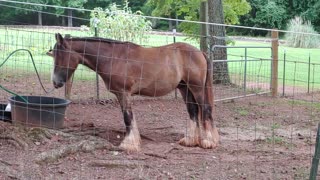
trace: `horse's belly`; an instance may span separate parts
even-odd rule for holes
[[[140,86],[136,92],[133,94],[140,95],[154,97],[163,96],[170,93],[171,92],[177,87],[178,83],[174,83],[160,82],[156,82],[158,83],[154,83],[147,85],[149,86]]]

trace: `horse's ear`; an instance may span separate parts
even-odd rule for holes
[[[56,33],[55,36],[57,43],[57,44],[62,45],[64,44],[64,40],[61,34],[60,33]]]

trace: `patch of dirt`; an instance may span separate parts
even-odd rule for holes
[[[142,149],[140,153],[127,154],[117,149],[124,135],[125,129],[118,103],[114,100],[92,101],[74,101],[67,109],[64,128],[58,131],[36,128],[17,127],[5,122],[0,122],[0,179],[304,179],[308,178],[311,158],[314,151],[314,146],[316,131],[320,110],[315,103],[302,102],[284,98],[273,98],[266,96],[257,96],[248,98],[215,103],[215,121],[221,136],[220,146],[215,149],[206,150],[198,147],[185,147],[178,145],[177,141],[184,136],[188,115],[184,104],[181,98],[159,98],[155,99],[145,98],[136,98],[132,104],[142,138]]]

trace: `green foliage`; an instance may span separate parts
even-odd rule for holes
[[[174,1],[176,0],[148,0],[144,8],[144,11],[154,16],[162,16],[174,18],[179,17],[177,18],[194,21],[199,21],[199,14],[200,2],[204,0],[202,0]],[[251,7],[247,0],[236,0],[238,1],[230,0],[223,0],[224,16],[226,24],[239,24],[239,16],[246,14],[250,11]],[[200,33],[200,25],[193,23],[181,22],[178,27],[180,31],[189,36],[193,38],[195,37],[198,38]]]
[[[127,1],[123,9],[119,9],[115,3],[114,3],[104,10],[101,8],[95,8],[91,15],[90,26],[91,34],[93,35],[95,31],[95,25],[97,25],[98,33],[99,37],[105,37],[118,40],[125,41],[129,41],[139,43],[141,43],[147,40],[146,32],[151,31],[151,22],[146,20],[146,18],[142,16],[140,11],[135,12],[137,13],[133,13],[129,7]]]
[[[315,30],[320,31],[320,1],[316,0],[310,0],[306,1],[296,0],[247,0],[251,5],[252,9],[249,14],[244,16],[240,19],[240,23],[245,26],[269,28],[286,29],[286,26],[289,20],[294,18],[296,16],[301,16],[304,20],[309,21],[314,25]],[[242,31],[246,33],[253,35],[266,35],[267,31],[262,31],[242,30],[238,29],[238,31]]]
[[[200,40],[199,38],[200,36],[200,28],[201,30],[200,24],[191,23],[185,22],[181,22],[183,23],[180,23],[178,27],[179,27],[179,31],[180,30],[186,35],[189,37],[194,38]],[[196,21],[197,21],[196,17],[188,16],[184,16],[185,20]]]
[[[272,135],[274,136],[268,137],[266,138],[266,142],[272,144],[274,144],[281,145],[286,143],[282,137],[276,135]]]
[[[142,10],[142,8],[146,2],[148,0],[137,0],[139,1],[135,0],[137,1],[132,0],[131,1],[127,1],[129,2],[129,6],[130,6],[133,12],[140,11]]]
[[[282,136],[278,135],[277,135],[275,131],[278,129],[280,129],[281,125],[278,123],[273,123],[271,126],[272,135],[271,136],[266,138],[266,142],[271,144],[284,145],[288,145],[288,144],[284,139]]]
[[[199,18],[199,9],[201,0],[175,1],[177,0],[148,0],[146,4],[146,6],[147,6],[151,7],[149,9],[153,8],[151,15],[156,16],[161,16],[174,17],[176,16],[172,16],[172,14],[176,14],[178,16],[182,16],[187,20],[198,20]],[[232,0],[223,0],[224,15],[227,24],[238,24],[239,22],[239,16],[246,14],[251,10],[251,7],[247,0],[240,0],[236,1]]]
[[[240,23],[245,26],[254,27],[271,28],[284,29],[286,25],[287,20],[289,16],[288,12],[291,11],[287,8],[289,7],[288,0],[248,0],[248,1],[251,5],[251,11],[240,19]],[[236,31],[241,34],[248,34],[256,36],[264,36],[269,32],[265,31],[249,30],[243,29],[237,29]]]
[[[319,47],[319,42],[320,38],[317,36],[305,34],[297,33],[286,33],[285,38],[288,46],[298,48],[296,47],[305,48],[315,48]],[[300,17],[295,17],[295,18],[291,20],[288,24],[288,31],[292,31],[299,32],[316,34],[316,32],[313,27],[310,21],[302,21],[304,20]]]
[[[79,8],[83,8],[85,3],[88,1],[86,0],[74,0],[70,1],[60,0],[51,0],[52,2],[52,4],[60,6],[68,7]],[[56,10],[57,15],[58,14],[63,14],[65,10],[66,9],[58,8]]]
[[[225,21],[226,24],[239,24],[239,16],[241,16],[247,14],[251,9],[251,7],[249,3],[245,0],[236,1],[232,0],[223,0],[223,6]]]
[[[151,13],[151,15],[156,16],[160,16],[164,15],[166,16],[170,16],[170,14],[177,10],[176,7],[179,2],[174,0],[149,0],[147,3],[147,5],[154,8]]]
[[[46,7],[38,6],[26,5],[20,4],[17,6],[21,6],[23,8],[31,9],[39,11],[44,11],[42,10],[47,9]],[[43,4],[48,4],[49,2],[49,0],[29,0],[28,2],[32,3]],[[21,11],[22,13],[27,14],[34,13],[33,11],[29,11],[21,10],[17,9],[17,11]]]
[[[178,1],[172,0],[148,0],[146,6],[153,7],[152,15],[157,16],[170,16],[170,14],[175,13],[179,16],[180,15],[186,15],[190,17],[195,17],[192,19],[198,19],[198,14],[200,3],[201,0]],[[227,19],[227,23],[235,24],[239,22],[238,16],[244,15],[245,14],[249,12],[251,8],[249,3],[245,0],[236,1],[232,0],[223,0],[225,19]]]
[[[237,113],[241,116],[247,116],[249,113],[248,109],[241,107],[240,107],[236,109]]]
[[[105,8],[109,6],[112,2],[114,2],[118,4],[118,1],[108,0],[89,0],[85,5],[84,3],[84,7],[87,9],[94,9],[96,7],[100,7]]]
[[[285,23],[286,18],[286,14],[285,7],[279,5],[272,1],[267,1],[265,5],[260,7],[261,9],[257,12],[255,22],[259,22],[262,26],[263,27],[273,28],[277,28],[281,29],[283,24]]]

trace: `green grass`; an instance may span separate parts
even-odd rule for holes
[[[63,30],[59,29],[53,30],[37,30],[37,32],[31,29],[6,29],[0,28],[0,64],[7,57],[10,52],[20,48],[25,48],[31,50],[38,66],[46,73],[51,74],[52,58],[44,54],[55,44],[54,33],[70,34],[73,36],[88,36],[87,32],[83,32],[74,30]],[[311,63],[319,63],[320,52],[319,49],[314,49],[292,48],[280,45],[279,50],[279,84],[282,84],[284,61],[284,52],[286,52],[286,68],[285,73],[286,85],[305,86],[308,78],[308,73],[309,67],[307,63],[310,55]],[[247,80],[250,82],[270,83],[271,68],[270,61],[257,61],[247,61]],[[25,68],[27,61],[31,62],[26,53],[18,53],[7,62],[5,68],[14,69]],[[260,49],[252,48],[247,48],[247,60],[267,59],[271,59],[271,49],[269,48]],[[234,81],[238,81],[237,78],[243,78],[244,76],[245,63],[243,62],[228,62],[229,72]],[[150,46],[159,46],[174,42],[172,36],[153,35],[149,35],[150,37],[148,42],[143,43],[143,45]],[[245,48],[228,48],[228,60],[245,60]],[[310,66],[311,74],[310,78],[312,83],[314,79],[314,88],[320,87],[320,73],[316,73],[320,67],[320,62],[319,65],[313,64]],[[80,67],[80,70],[76,77],[85,80],[95,79],[95,74],[86,69],[88,68]],[[247,46],[245,47],[259,46],[270,47],[272,43],[252,42],[236,41],[235,46]],[[186,40],[186,37],[176,36],[176,42],[187,42],[199,48],[199,45],[197,41]],[[34,70],[29,68],[31,72]]]
[[[248,109],[247,109],[243,107],[238,107],[240,108],[236,108],[235,112],[236,110],[237,113],[238,114],[241,116],[247,116],[249,113]]]
[[[288,100],[288,103],[291,105],[300,105],[305,107],[309,107],[313,108],[317,110],[320,110],[320,103],[318,102],[312,102],[301,100]]]
[[[316,73],[320,70],[320,53],[319,49],[314,49],[296,48],[288,47],[281,45],[279,47],[279,53],[278,57],[279,61],[278,66],[278,74],[279,84],[283,84],[283,76],[285,79],[285,84],[291,86],[307,86],[308,76],[310,70],[310,77],[311,87],[318,88],[320,87],[320,73]],[[255,62],[247,62],[247,74],[262,77],[271,77],[271,63],[268,61],[257,61]],[[249,60],[262,58],[267,59],[271,59],[271,49],[259,49],[251,48],[247,50],[247,55]],[[228,51],[228,59],[232,60],[241,59],[243,60],[245,55],[245,49],[234,49],[230,48]],[[233,63],[229,63],[229,73],[235,73],[244,71],[244,63],[240,64]],[[270,43],[266,43],[248,42],[238,41],[234,46],[270,46]],[[262,78],[260,82],[270,82],[270,78]],[[285,65],[286,69],[284,71],[284,58],[286,61]],[[311,66],[308,65],[309,59],[310,54],[310,58]]]

